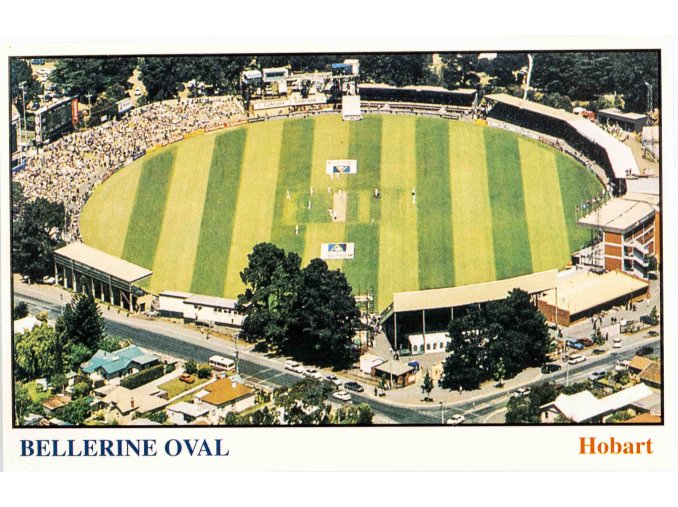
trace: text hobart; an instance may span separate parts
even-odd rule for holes
[[[229,455],[229,451],[221,439],[169,439],[160,447],[155,439],[21,439],[21,457],[146,457],[157,456],[159,449],[170,457],[186,456],[207,457],[224,457]]]

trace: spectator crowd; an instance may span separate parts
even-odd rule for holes
[[[82,207],[95,188],[123,166],[142,155],[151,147],[177,141],[185,135],[198,130],[215,128],[244,120],[244,112],[241,104],[232,97],[220,97],[158,102],[133,110],[124,118],[107,122],[97,127],[73,133],[29,154],[25,168],[12,177],[22,185],[24,194],[29,200],[41,197],[53,202],[64,202],[70,223],[65,237],[69,240],[80,239],[79,218]]]

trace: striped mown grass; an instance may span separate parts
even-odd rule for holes
[[[529,139],[521,138],[519,144],[523,190],[531,251],[532,269],[537,272],[556,267],[563,267],[567,264],[570,255],[558,174],[554,152]]]
[[[449,163],[449,135],[446,121],[430,118],[418,118],[416,124],[416,197],[418,252],[419,260],[419,288],[426,289],[455,285],[454,256],[452,240],[451,201]]]
[[[485,146],[492,217],[493,245],[495,258],[495,272],[499,280],[532,272],[531,252],[525,210],[518,140],[516,136],[507,132],[491,128],[485,130]]]
[[[143,164],[139,181],[134,198],[134,202],[125,239],[122,256],[124,259],[153,270],[155,256],[164,216],[166,199],[173,171],[176,147],[171,147],[163,150],[156,154],[151,155]]]
[[[247,130],[240,128],[220,134],[215,141],[202,216],[198,245],[190,290],[196,293],[217,296],[222,296],[225,282],[228,254],[230,249],[235,211],[237,204],[237,195],[233,190],[239,187],[243,153],[246,140]]]
[[[452,223],[456,284],[463,285],[490,281],[495,279],[495,263],[489,190],[485,152],[484,129],[479,126],[451,122],[449,126],[449,144],[450,178],[452,201]]]
[[[81,215],[81,230],[86,243],[155,271],[147,286],[154,291],[177,290],[235,298],[243,289],[240,274],[255,243],[269,241],[299,254],[304,265],[320,255],[321,242],[355,242],[355,259],[328,261],[330,268],[343,270],[357,294],[374,290],[378,309],[392,302],[393,292],[463,285],[511,277],[564,265],[573,251],[589,239],[588,231],[576,225],[574,207],[602,190],[599,182],[577,162],[551,148],[509,132],[468,123],[409,116],[366,115],[361,122],[344,122],[339,115],[265,122],[189,139],[156,152],[120,171],[96,190]],[[357,159],[358,174],[331,178],[324,172],[327,159]],[[348,193],[346,222],[334,223],[327,212],[338,189]],[[374,188],[380,188],[381,199],[373,198]],[[412,188],[416,188],[416,203],[412,203]]]

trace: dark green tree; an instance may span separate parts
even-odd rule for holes
[[[99,349],[104,350],[108,352],[113,352],[127,346],[127,342],[128,341],[116,336],[112,336],[108,335],[103,337],[99,343],[98,346]]]
[[[294,308],[294,330],[288,338],[286,352],[296,357],[314,364],[332,366],[338,369],[349,368],[357,358],[357,351],[352,341],[355,331],[355,325],[360,315],[351,288],[342,272],[338,270],[329,270],[326,262],[320,259],[313,259],[307,267],[303,269],[299,289]]]
[[[307,378],[296,383],[290,388],[284,387],[276,389],[273,394],[274,399],[277,406],[283,408],[285,416],[285,423],[289,425],[322,425],[329,424],[331,407],[326,401],[332,389],[329,385],[313,379]]]
[[[370,406],[365,403],[362,403],[357,405],[349,405],[340,407],[332,416],[332,424],[343,425],[367,426],[372,424],[374,413]]]
[[[24,106],[23,101],[24,95],[26,100],[26,105],[32,103],[41,92],[42,88],[41,84],[33,77],[33,72],[31,66],[27,60],[18,58],[10,58],[10,92],[13,104],[15,103],[22,117],[22,123]],[[25,82],[23,93],[19,84]]]
[[[164,424],[167,420],[168,417],[166,413],[162,410],[158,410],[149,413],[144,416],[146,418],[153,422],[156,422],[160,424]]]
[[[64,244],[60,237],[60,230],[63,225],[65,216],[63,204],[52,202],[39,198],[31,202],[25,203],[20,214],[13,224],[12,239],[12,264],[15,271],[27,276],[33,281],[39,280],[53,273],[53,251]]]
[[[18,320],[28,316],[29,312],[27,303],[23,301],[19,301],[13,308],[12,315],[12,320]]]
[[[73,425],[78,426],[82,425],[87,418],[89,417],[91,412],[90,405],[91,400],[85,396],[72,401],[67,405],[56,410],[56,417]]]
[[[185,372],[191,375],[196,374],[198,370],[198,366],[196,361],[195,360],[191,358],[185,362],[184,368]]]
[[[443,364],[442,386],[451,389],[463,389],[470,390],[479,388],[480,384],[489,378],[492,371],[487,344],[495,339],[497,331],[486,319],[480,308],[472,306],[466,314],[451,321],[449,331],[451,339],[449,348],[451,352]]]
[[[90,57],[88,58],[61,58],[56,61],[55,69],[50,76],[50,80],[59,88],[63,89],[68,95],[80,97],[81,102],[85,100],[86,95],[92,94],[91,102],[94,106],[100,95],[115,85],[124,89],[129,88],[128,81],[138,64],[137,57]]]
[[[14,407],[15,423],[17,426],[21,424],[25,416],[29,414],[32,403],[27,387],[21,383],[15,382],[14,387]]]
[[[423,401],[432,401],[430,395],[434,387],[433,381],[428,371],[427,371],[424,377],[421,387],[422,392],[425,396]]]
[[[506,424],[539,424],[540,420],[538,407],[536,411],[534,405],[529,397],[515,397],[510,399],[507,405]]]
[[[105,323],[100,310],[92,294],[88,291],[76,295],[70,303],[65,306],[62,314],[58,320],[56,328],[57,333],[64,332],[70,342],[83,345],[92,353],[98,349],[101,342],[106,335]]]
[[[57,365],[55,363],[55,358],[52,351],[55,338],[55,330],[46,324],[44,324],[29,331],[15,336],[14,357],[15,380],[32,380],[37,378],[48,377],[58,370]]]

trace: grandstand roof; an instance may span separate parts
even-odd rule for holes
[[[491,100],[507,104],[518,108],[565,121],[571,121],[575,120],[580,121],[581,117],[563,110],[557,109],[534,102],[518,98],[507,94],[502,93],[500,94],[494,94],[486,95],[485,98]]]
[[[129,283],[131,283],[147,277],[154,273],[147,269],[81,243],[75,242],[55,251],[54,254],[84,265]]]
[[[558,308],[568,312],[572,315],[576,315],[591,309],[599,307],[648,287],[648,282],[633,277],[617,271],[611,271],[600,276],[584,270],[579,270],[572,274],[558,277],[557,285],[558,299],[557,304]],[[555,290],[550,290],[539,299],[552,306],[556,304]]]
[[[438,308],[450,308],[503,299],[515,288],[519,288],[531,294],[544,292],[555,287],[556,283],[557,269],[502,280],[457,287],[395,293],[393,307],[395,312],[416,311]]]
[[[598,114],[601,114],[609,116],[633,121],[636,120],[646,118],[646,115],[637,113],[629,112],[624,112],[616,108],[610,108],[606,109],[598,110]]]
[[[653,178],[645,178],[631,179],[627,181],[627,193],[624,197],[628,199],[630,194],[638,195],[642,194],[647,197],[654,196],[659,197],[660,189],[659,178]],[[632,200],[639,200],[637,197]]]
[[[590,121],[577,115],[561,110],[505,94],[493,94],[485,96],[487,99],[502,103],[538,114],[561,120],[569,124],[582,136],[605,149],[616,178],[626,178],[630,175],[638,176],[640,171],[630,148]]]
[[[615,198],[608,201],[597,210],[580,219],[578,223],[582,225],[594,228],[601,227],[604,231],[622,234],[634,228],[654,214],[654,208],[646,202],[631,200],[627,199]]]
[[[233,299],[220,298],[211,296],[201,295],[192,295],[183,302],[186,304],[214,307],[215,308],[221,308],[234,309],[236,305],[237,301]]]
[[[472,95],[478,92],[474,89],[461,88],[452,90],[439,86],[417,85],[411,85],[400,87],[383,83],[360,83],[357,88],[375,88],[382,89],[405,90],[427,91],[452,94]]]

